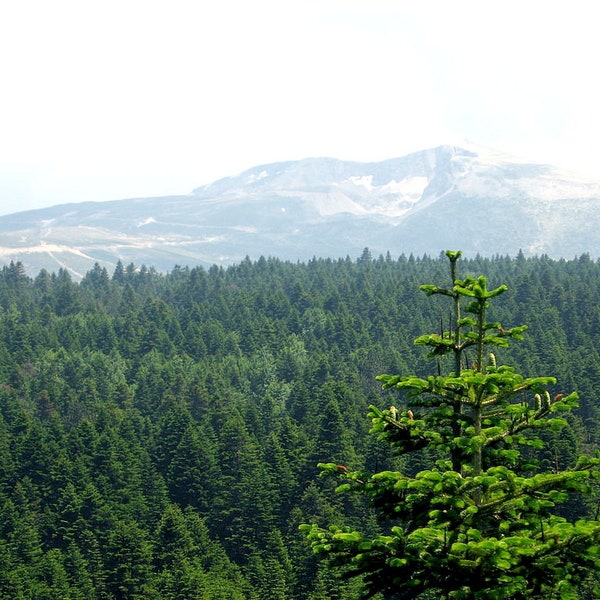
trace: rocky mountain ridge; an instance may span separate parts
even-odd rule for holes
[[[51,272],[63,267],[78,279],[97,263],[112,270],[117,261],[169,271],[175,266],[224,265],[265,256],[304,261],[314,257],[357,257],[366,246],[374,254],[438,254],[446,248],[461,248],[467,254],[545,254],[556,258],[588,253],[596,258],[600,253],[600,180],[586,179],[548,165],[520,161],[495,152],[452,146],[443,146],[371,164],[324,158],[312,158],[257,166],[233,177],[227,177],[196,189],[188,195],[62,205],[0,217],[0,262],[21,261],[32,276],[43,267]]]

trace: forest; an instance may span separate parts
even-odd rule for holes
[[[366,249],[357,259],[314,259],[302,264],[261,257],[228,267],[177,267],[165,274],[144,266],[118,264],[112,273],[97,265],[78,282],[66,270],[29,276],[20,262],[2,267],[0,279],[0,599],[157,599],[356,600],[363,590],[360,579],[347,580],[317,558],[299,529],[303,523],[351,525],[376,532],[380,524],[364,499],[335,493],[336,483],[319,475],[318,463],[337,463],[366,473],[387,469],[419,470],[369,433],[368,406],[386,408],[398,400],[395,390],[383,390],[376,377],[384,373],[425,375],[435,369],[435,361],[412,341],[425,332],[436,332],[447,315],[444,303],[424,297],[419,285],[447,279],[446,257],[374,256]],[[510,326],[529,325],[523,341],[496,351],[503,363],[517,366],[525,376],[551,375],[558,380],[553,393],[578,392],[579,408],[567,416],[568,427],[544,433],[546,445],[540,452],[540,468],[549,471],[567,468],[582,454],[594,454],[600,447],[598,396],[600,385],[600,264],[586,254],[569,260],[520,255],[462,260],[462,275],[487,275],[491,285],[507,284],[508,290],[493,309],[493,318]]]

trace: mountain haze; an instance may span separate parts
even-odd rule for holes
[[[528,254],[570,258],[581,253],[600,254],[600,180],[592,181],[549,165],[525,162],[497,153],[453,146],[442,146],[393,159],[371,163],[350,162],[328,158],[315,158],[256,166],[236,176],[222,179],[196,189],[188,195],[62,205],[0,217],[0,262],[22,261],[30,274],[66,267],[77,279],[97,263],[111,270],[118,260],[168,271],[176,265],[224,265],[262,256],[304,261],[314,257],[357,257],[367,246],[375,256],[388,251],[394,256],[411,253],[437,255],[446,248],[462,248],[466,254]]]

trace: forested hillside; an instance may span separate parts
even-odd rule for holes
[[[402,464],[368,434],[370,423],[365,416],[368,405],[389,406],[395,394],[381,391],[376,374],[430,374],[433,360],[412,343],[415,336],[439,330],[446,309],[419,292],[418,285],[447,279],[446,258],[372,257],[367,249],[358,260],[315,259],[299,264],[272,259],[247,260],[228,268],[176,268],[168,274],[120,263],[112,274],[97,266],[76,284],[65,270],[28,277],[19,262],[2,269],[0,280],[0,597],[10,599],[262,599],[351,600],[358,597],[360,583],[341,581],[314,558],[309,544],[297,530],[300,523],[353,523],[374,531],[379,527],[367,505],[333,492],[333,483],[318,476],[317,462],[334,462],[367,472],[395,466],[414,470],[419,466]],[[499,352],[503,363],[518,365],[524,375],[554,375],[558,380],[556,393],[578,391],[581,407],[569,418],[571,426],[550,438],[541,463],[544,469],[565,468],[582,452],[592,453],[599,447],[598,402],[600,379],[600,265],[587,255],[571,260],[529,259],[519,257],[463,260],[462,275],[486,274],[491,286],[505,283],[510,287],[490,316],[509,326],[530,325],[524,341]]]

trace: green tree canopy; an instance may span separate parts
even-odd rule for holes
[[[335,463],[321,464],[322,473],[343,479],[337,490],[367,496],[382,518],[382,529],[375,535],[351,527],[307,525],[301,527],[312,542],[313,550],[350,574],[364,576],[368,596],[380,593],[389,598],[459,598],[463,599],[554,598],[578,598],[577,589],[600,564],[600,522],[577,515],[561,516],[560,507],[571,495],[591,493],[591,482],[598,474],[599,459],[581,457],[573,465],[548,472],[540,471],[532,451],[544,447],[540,432],[545,429],[558,430],[567,423],[562,415],[577,406],[577,393],[553,394],[554,377],[524,377],[511,367],[499,364],[493,351],[507,347],[510,339],[521,339],[525,326],[507,328],[486,318],[491,300],[507,291],[504,285],[490,290],[485,276],[457,278],[458,252],[447,251],[452,279],[450,287],[420,286],[427,295],[447,297],[451,305],[450,315],[441,322],[439,332],[419,336],[414,342],[429,349],[429,357],[436,359],[437,373],[429,376],[379,375],[384,388],[397,390],[399,406],[383,410],[371,405],[372,433],[390,446],[391,451],[409,458],[424,452],[431,464],[413,474],[407,459],[405,471],[359,472]]]

